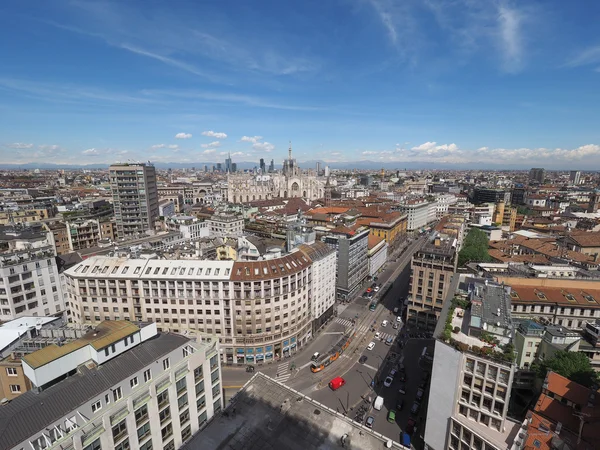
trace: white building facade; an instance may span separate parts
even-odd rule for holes
[[[24,357],[23,366],[29,373],[50,381],[51,389],[40,386],[20,396],[0,410],[0,442],[0,447],[12,450],[58,448],[84,450],[112,449],[123,450],[178,449],[224,407],[217,342],[205,343],[174,334],[158,334],[154,324],[138,327],[130,323],[116,323],[105,327],[101,325],[79,340],[66,345],[79,350],[47,347]],[[67,370],[86,356],[90,358],[75,375],[62,379]],[[32,401],[36,403],[35,412],[30,409]]]
[[[402,204],[401,207],[402,212],[407,214],[407,231],[417,231],[421,228],[427,225],[430,221],[435,220],[433,216],[435,215],[435,207],[433,210],[433,215],[430,214],[431,208],[430,203],[422,198],[418,200],[409,200]]]

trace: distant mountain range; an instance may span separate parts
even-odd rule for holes
[[[527,170],[531,167],[516,164],[497,166],[490,163],[484,167],[477,163],[464,163],[456,164],[448,163],[420,162],[416,161],[408,162],[380,162],[368,160],[341,162],[328,162],[313,160],[298,162],[302,169],[316,168],[317,163],[320,162],[323,169],[326,165],[333,169],[344,169],[377,170],[381,169],[390,170],[432,170],[436,169],[467,170],[487,169],[496,170]],[[45,162],[32,162],[23,164],[10,164],[0,163],[0,169],[9,170],[27,169],[32,170],[36,169],[55,170],[64,169],[69,170],[86,169],[90,170],[97,169],[106,169],[110,164],[57,164]],[[194,167],[198,170],[202,170],[206,164],[210,169],[217,162],[208,162],[186,163],[172,162],[166,163],[158,162],[154,165],[160,169],[181,169]],[[251,169],[258,166],[258,162],[245,161],[236,163],[238,170]],[[275,168],[280,169],[282,165],[278,164]]]

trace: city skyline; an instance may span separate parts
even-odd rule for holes
[[[285,159],[290,138],[297,160],[344,164],[368,161],[382,165],[498,168],[543,166],[549,169],[580,169],[600,162],[600,140],[597,129],[597,85],[600,68],[600,38],[592,23],[600,6],[590,0],[574,5],[556,1],[521,4],[514,2],[426,1],[351,0],[322,4],[310,1],[290,6],[268,1],[229,8],[185,2],[165,4],[91,2],[49,3],[35,1],[3,5],[1,37],[12,44],[0,50],[4,63],[0,73],[0,158],[4,164],[50,163],[107,165],[117,161],[133,160],[187,164],[224,161],[229,153],[237,162]]]

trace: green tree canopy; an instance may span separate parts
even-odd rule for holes
[[[549,369],[575,382],[584,386],[589,387],[598,382],[598,378],[596,373],[592,367],[589,359],[585,354],[580,352],[558,351],[554,356],[541,362],[537,367],[537,375],[541,378],[545,378]]]
[[[488,238],[486,233],[476,228],[472,228],[467,235],[465,239],[461,250],[458,257],[458,265],[463,266],[470,262],[488,262],[492,260],[488,251]]]

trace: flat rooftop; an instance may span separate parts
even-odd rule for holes
[[[196,434],[182,449],[187,450],[203,450],[208,449],[235,450],[337,450],[341,448],[342,436],[347,435],[345,448],[358,450],[383,449],[388,439],[330,409],[306,396],[283,385],[260,372],[255,374],[239,393],[234,398],[229,407],[210,422],[206,428]],[[399,443],[393,443],[391,448],[400,449]]]

